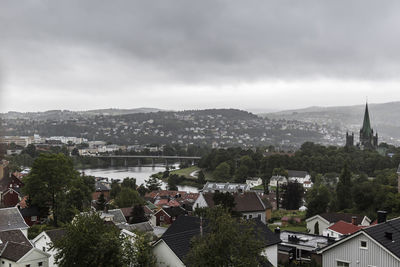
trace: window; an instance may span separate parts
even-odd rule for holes
[[[164,221],[164,216],[160,216],[160,221]]]
[[[37,220],[37,216],[31,216],[31,220],[32,222],[36,222]]]
[[[253,218],[252,217],[252,215],[249,215],[249,219]]]
[[[43,252],[47,251],[46,250],[46,248],[44,247],[42,247]]]
[[[367,247],[367,241],[360,241],[360,248],[366,249]]]
[[[39,261],[38,266],[43,266],[43,262],[40,262]]]
[[[28,264],[24,266],[29,267],[30,267],[30,264]]]
[[[349,267],[350,265],[350,263],[349,262],[337,261],[337,267]]]

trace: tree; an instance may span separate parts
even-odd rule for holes
[[[201,169],[198,173],[197,182],[199,184],[205,184],[206,182],[204,173]]]
[[[230,177],[230,172],[231,168],[229,164],[226,162],[221,162],[216,168],[213,173],[213,178],[217,180],[224,181],[228,180]]]
[[[155,177],[151,177],[147,180],[146,181],[146,186],[149,191],[155,191],[160,190],[161,186],[161,182]]]
[[[338,206],[339,210],[347,209],[352,207],[352,196],[351,194],[352,190],[351,185],[352,187],[351,178],[351,172],[349,171],[347,163],[346,162],[339,178],[339,181],[336,189],[336,193],[338,202]]]
[[[308,191],[306,195],[307,209],[307,216],[308,218],[313,216],[319,214],[327,212],[328,206],[331,200],[331,194],[327,187],[324,185],[314,185],[314,187],[309,190]]]
[[[58,251],[55,257],[56,262],[60,267],[79,266],[128,266],[132,260],[132,256],[128,254],[132,249],[126,248],[131,245],[127,242],[124,242],[124,238],[120,234],[119,229],[113,225],[107,224],[101,219],[98,213],[90,212],[92,213],[81,214],[76,217],[73,222],[68,224],[66,228],[66,234],[61,238],[53,242],[55,247]]]
[[[102,211],[105,209],[106,204],[106,200],[103,193],[101,193],[97,201],[97,210]]]
[[[120,192],[115,199],[115,203],[119,208],[130,207],[136,204],[140,204],[144,202],[143,201],[137,191],[133,189],[125,187],[123,187]]]
[[[118,181],[116,180],[112,180],[110,193],[110,197],[113,199],[115,199],[117,195],[118,195],[121,190],[121,187]]]
[[[290,210],[298,210],[301,206],[304,193],[304,190],[302,185],[296,181],[294,182],[290,182],[285,185],[282,186],[283,195],[282,198],[282,205],[285,209]]]
[[[142,183],[137,189],[137,190],[140,195],[140,196],[144,196],[148,191],[148,190]]]
[[[137,205],[134,205],[132,210],[130,223],[133,224],[142,222],[147,221],[146,216],[145,218],[145,213],[143,205],[139,204],[135,204]]]
[[[245,165],[241,165],[240,167],[236,169],[235,176],[235,182],[240,183],[246,182],[245,181],[248,176],[249,169]]]
[[[122,184],[121,182],[121,187],[127,187],[133,189],[137,190],[136,189],[136,179],[134,178],[125,177],[127,178],[123,179]]]
[[[141,233],[136,233],[135,240],[134,244],[129,254],[128,254],[130,258],[130,265],[128,266],[141,266],[152,267],[157,266],[157,260],[154,254],[153,253],[153,248],[150,244],[152,240],[151,239],[149,235]],[[129,244],[128,245],[128,247],[132,247]]]
[[[221,207],[209,209],[207,217],[208,221],[207,225],[204,229],[205,234],[195,237],[191,242],[191,248],[184,261],[191,266],[259,266],[261,262],[267,263],[267,258],[261,255],[264,246],[258,237],[258,232],[251,220],[237,220],[231,217],[229,213]]]
[[[41,207],[49,205],[53,214],[54,225],[57,226],[58,222],[58,218],[60,211],[58,208],[60,201],[66,197],[66,193],[70,191],[74,183],[74,182],[79,183],[79,177],[78,172],[74,170],[72,162],[70,158],[60,153],[58,154],[42,154],[34,161],[31,172],[24,180],[25,185],[24,185],[23,190],[24,194],[29,196],[29,201],[34,205]]]
[[[76,146],[75,149],[74,147],[71,153],[71,155],[75,156],[79,156],[79,150]]]
[[[227,192],[223,193],[217,192],[215,192],[213,196],[213,200],[215,205],[221,205],[222,207],[230,212],[232,211],[232,209],[236,206],[234,197],[231,193]]]

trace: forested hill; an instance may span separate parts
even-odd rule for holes
[[[267,117],[273,119],[277,119],[296,120],[306,122],[322,124],[327,124],[351,131],[357,136],[363,120],[365,105],[358,105],[356,106],[321,107],[312,107],[303,109],[282,111],[281,112],[261,114],[261,116]],[[368,104],[372,127],[387,143],[400,144],[400,120],[398,119],[400,112],[400,102],[389,102],[391,103],[373,104]]]
[[[83,137],[89,140],[103,140],[118,144],[167,144],[176,143],[185,144],[208,145],[215,144],[222,147],[227,146],[243,146],[278,145],[284,148],[296,148],[306,141],[312,141],[318,143],[338,145],[343,143],[344,133],[337,129],[329,127],[321,127],[315,124],[293,121],[267,119],[245,111],[234,109],[208,109],[206,110],[191,110],[175,112],[171,111],[165,111],[119,115],[113,115],[78,116],[65,119],[41,119],[33,117],[25,118],[4,118],[2,122],[2,135],[18,135],[31,136],[36,133],[42,136],[72,136]]]

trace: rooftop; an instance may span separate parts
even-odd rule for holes
[[[0,209],[0,232],[3,231],[20,229],[24,229],[28,228],[28,226],[25,222],[18,208],[14,207],[10,208],[6,208]]]

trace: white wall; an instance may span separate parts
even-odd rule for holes
[[[322,235],[322,233],[331,225],[327,223],[318,216],[317,215],[314,219],[307,221],[307,228],[311,234],[316,234],[318,233],[314,233],[314,226],[316,222],[319,222],[319,234]]]
[[[153,252],[157,259],[157,266],[164,267],[168,266],[171,267],[182,267],[186,266],[183,263],[176,255],[168,246],[163,240],[160,240],[153,249]]]
[[[45,247],[45,252],[49,253],[51,255],[49,259],[49,267],[54,267],[59,266],[54,263],[55,261],[54,255],[55,256],[57,252],[57,250],[55,249],[50,250],[50,246],[52,243],[50,239],[45,233],[46,232],[41,232],[33,241],[32,239],[33,246],[42,251],[43,251],[43,247]]]
[[[38,266],[38,263],[41,262],[43,267],[49,267],[49,264],[48,257],[36,249],[34,249],[32,250],[17,263],[19,264],[18,266],[24,267],[29,264],[31,267]]]
[[[201,192],[200,194],[196,201],[194,202],[193,207],[193,212],[197,207],[201,208],[204,207],[208,207],[207,203],[203,195],[202,194]]]
[[[276,244],[277,245],[270,246],[264,249],[264,252],[263,250],[262,255],[266,256],[270,262],[274,267],[277,267],[278,265],[278,245]]]

